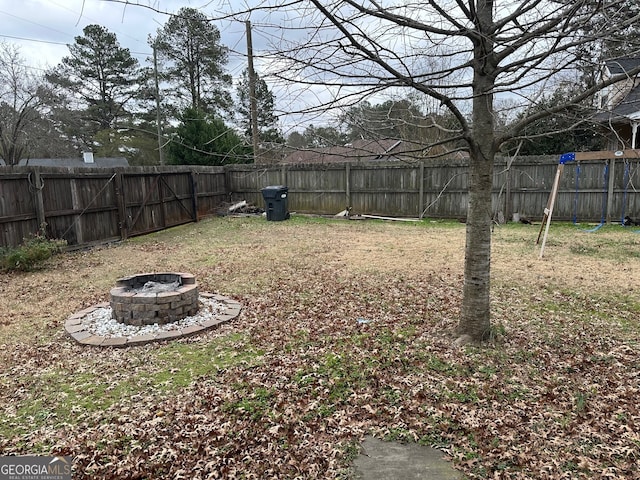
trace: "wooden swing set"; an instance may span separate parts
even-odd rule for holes
[[[630,159],[640,159],[640,149],[627,149],[629,150],[615,151],[574,152],[561,154],[555,177],[547,204],[545,208],[540,230],[536,241],[536,245],[540,244],[539,258],[543,257],[546,242],[548,235],[554,207],[558,193],[560,181],[564,168],[565,164],[572,162],[605,162],[604,179],[604,186],[603,191],[608,198],[603,200],[603,209],[602,218],[600,224],[593,229],[586,231],[595,231],[605,224],[607,220],[608,202],[610,202],[612,197],[607,194],[613,192],[613,168],[617,159],[628,161]],[[625,195],[627,187],[625,184]],[[625,182],[629,181],[625,178]],[[541,237],[542,241],[540,245]]]

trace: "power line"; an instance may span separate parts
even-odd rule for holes
[[[37,26],[65,36],[71,36],[68,32],[64,32],[19,16],[2,10],[0,10],[0,13]],[[0,37],[9,38],[19,40],[41,43],[66,46],[72,42],[60,42],[36,39],[0,34]],[[126,33],[115,31],[129,38],[138,43],[147,44],[143,41]],[[132,54],[148,56],[152,54],[152,52],[141,52],[130,50]],[[64,6],[52,1],[51,3],[72,13],[78,13]],[[102,23],[85,16],[87,15],[81,15],[86,18],[97,23]]]
[[[0,37],[5,38],[40,43],[67,46],[71,43],[58,42],[39,39],[28,38],[9,35],[4,34],[0,34]],[[130,53],[138,55],[143,55],[148,56],[152,54],[152,52],[139,52],[130,50]]]
[[[26,41],[41,43],[59,45],[66,46],[69,44],[62,42],[49,41],[45,40],[28,38],[24,37],[12,36],[13,35],[0,34],[0,37],[19,40]]]
[[[66,36],[68,33],[60,31],[50,27],[33,21],[16,15],[5,11],[0,11],[0,13],[17,19],[27,23],[29,23],[37,26]]]

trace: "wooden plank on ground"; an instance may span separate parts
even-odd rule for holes
[[[421,220],[417,218],[407,218],[393,217],[389,217],[373,215],[359,215],[359,217],[370,219],[386,220],[393,221],[415,222],[420,222]]]

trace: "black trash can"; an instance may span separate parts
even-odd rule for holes
[[[266,215],[268,221],[281,221],[289,219],[290,216],[288,210],[288,187],[280,185],[275,186],[267,186],[261,190],[265,204]]]

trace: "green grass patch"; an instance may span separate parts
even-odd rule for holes
[[[173,393],[187,386],[199,378],[213,376],[221,369],[243,364],[250,366],[260,363],[261,353],[250,346],[247,337],[241,333],[215,339],[207,343],[185,343],[175,342],[164,346],[155,351],[140,365],[131,365],[128,371],[120,364],[118,376],[113,376],[111,371],[94,371],[72,372],[60,370],[45,371],[37,376],[19,379],[27,390],[23,392],[13,412],[0,418],[0,435],[11,438],[47,424],[54,425],[65,423],[74,424],[80,415],[106,409],[121,402],[130,402],[135,395],[161,396]],[[11,387],[8,381],[3,381],[2,389]]]
[[[262,387],[251,389],[245,385],[237,385],[236,388],[241,398],[236,401],[228,401],[223,405],[222,410],[227,413],[235,413],[240,415],[249,417],[252,421],[258,421],[264,417],[268,416],[271,409],[272,400],[275,396],[275,390]]]
[[[414,437],[413,433],[409,430],[401,427],[391,427],[385,435],[384,438],[385,441],[396,442],[414,442]]]

